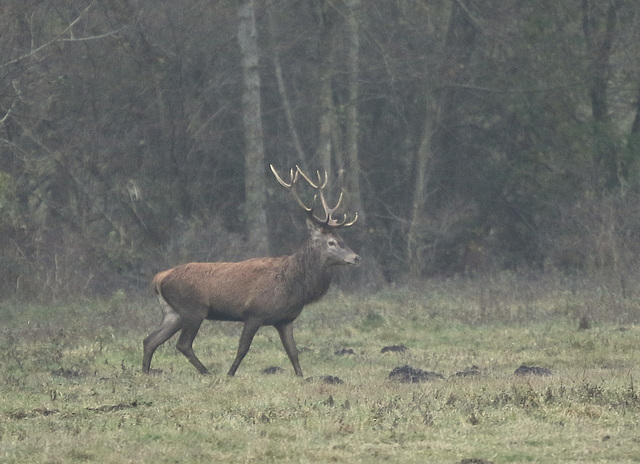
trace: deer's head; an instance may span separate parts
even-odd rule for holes
[[[334,215],[338,209],[343,199],[342,191],[335,206],[330,209],[324,195],[324,189],[327,184],[328,177],[326,171],[323,178],[319,171],[316,172],[318,179],[317,183],[313,181],[297,166],[290,170],[290,181],[286,182],[279,176],[274,167],[269,165],[278,182],[290,192],[298,204],[307,213],[307,226],[310,231],[312,245],[321,255],[322,262],[328,265],[360,265],[360,257],[350,249],[336,232],[338,229],[350,227],[357,221],[358,216],[356,212],[352,221],[347,221],[347,215],[343,213],[341,218],[337,219]],[[301,178],[316,191],[310,206],[305,205],[297,192],[297,185]],[[318,199],[323,210],[323,214],[319,216],[314,212]]]

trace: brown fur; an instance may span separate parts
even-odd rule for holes
[[[297,375],[302,375],[292,330],[292,323],[298,316],[305,305],[322,297],[328,289],[331,281],[331,268],[335,265],[359,263],[360,258],[335,234],[310,223],[311,237],[304,248],[294,255],[274,258],[257,258],[237,263],[187,263],[159,273],[151,281],[163,309],[164,317],[160,327],[144,340],[143,372],[149,372],[151,359],[156,348],[179,331],[181,332],[177,347],[202,374],[208,372],[192,351],[192,343],[203,320],[242,321],[244,326],[236,358],[227,375],[233,375],[249,348],[256,331],[263,325],[272,325],[278,330],[282,342]]]

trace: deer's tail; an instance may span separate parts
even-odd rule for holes
[[[161,295],[161,286],[162,282],[167,275],[169,274],[170,270],[167,270],[160,272],[155,275],[152,281],[152,286],[156,294]]]
[[[172,310],[170,306],[167,302],[162,294],[162,283],[165,277],[170,273],[171,269],[157,273],[154,277],[152,281],[152,285],[162,309],[164,314],[167,314],[167,312],[171,312]]]

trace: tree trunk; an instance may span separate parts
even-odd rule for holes
[[[597,10],[600,5],[592,0],[583,0],[582,6],[583,20],[583,31],[590,61],[589,92],[593,117],[596,154],[596,174],[599,178],[599,182],[605,189],[615,186],[618,181],[618,151],[613,140],[613,130],[610,119],[607,93],[608,88],[610,61],[614,36],[616,31],[619,1],[610,1],[604,18],[600,17]],[[600,26],[603,19],[605,24]]]
[[[272,59],[274,67],[274,72],[287,124],[295,151],[297,155],[299,165],[306,168],[306,158],[296,128],[290,101],[288,97],[281,64],[279,51],[277,47],[276,32],[273,15],[270,8],[268,14],[269,29],[272,49]]]
[[[319,167],[327,172],[331,172],[332,154],[335,148],[333,135],[335,111],[333,100],[333,93],[332,82],[334,71],[334,38],[335,10],[325,1],[320,1],[318,7],[317,16],[319,20],[320,35],[318,47],[319,47],[320,70],[322,74],[320,78],[320,103],[319,138],[316,151]]]
[[[635,108],[635,116],[631,127],[630,134],[633,136],[638,136],[640,133],[640,86],[639,84],[636,95]]]
[[[346,207],[351,211],[358,211],[360,219],[364,224],[365,220],[359,184],[360,173],[358,155],[358,138],[359,134],[358,117],[359,71],[359,30],[357,10],[360,5],[360,0],[347,0],[348,16],[348,66],[349,70],[348,77],[348,103],[346,111],[345,148],[345,164],[344,169],[346,190],[348,191]]]
[[[253,0],[240,0],[238,7],[238,39],[241,55],[241,64],[243,75],[244,87],[242,95],[243,115],[245,134],[245,204],[246,226],[249,248],[259,254],[268,254],[268,239],[265,206],[265,184],[264,151],[262,135],[260,91],[260,81],[258,61],[257,33]]]
[[[591,61],[590,94],[594,120],[601,122],[608,120],[607,84],[609,73],[609,63],[617,21],[618,2],[611,1],[607,10],[604,29],[600,32],[599,19],[595,10],[596,6],[590,3],[590,0],[583,0],[583,31]]]

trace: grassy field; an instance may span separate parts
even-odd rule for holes
[[[262,327],[235,378],[225,377],[235,353],[241,326],[231,323],[205,323],[193,347],[213,375],[201,376],[175,348],[175,338],[158,350],[151,366],[164,372],[149,377],[140,373],[142,339],[158,324],[161,314],[152,295],[136,302],[117,291],[109,301],[47,305],[4,304],[0,310],[0,463],[56,463],[321,462],[474,463],[541,462],[640,462],[640,400],[636,391],[640,353],[640,304],[636,289],[608,280],[503,274],[495,277],[427,282],[420,286],[388,289],[374,294],[344,294],[334,290],[320,303],[307,307],[297,322],[296,334],[305,378],[295,378],[274,328]],[[407,366],[440,374],[441,378],[411,384],[388,378],[393,368]],[[552,375],[514,375],[521,364],[549,369]],[[382,347],[402,344],[407,350],[381,353]],[[261,372],[272,365],[284,368],[271,376]],[[578,330],[581,318],[590,328]]]

